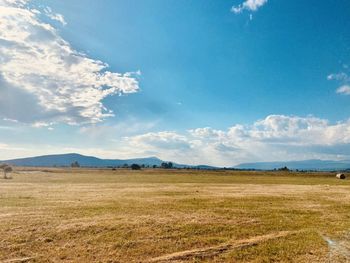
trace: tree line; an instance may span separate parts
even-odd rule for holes
[[[108,167],[109,168],[114,168],[112,169],[121,168],[129,168],[133,170],[139,170],[143,168],[154,168],[170,169],[174,168],[174,166],[172,162],[162,162],[160,166],[156,165],[152,165],[138,164],[135,163],[130,165],[126,163],[122,165],[118,166]],[[71,165],[72,168],[76,168],[80,167],[80,165],[78,161],[74,161],[76,162],[72,162]]]

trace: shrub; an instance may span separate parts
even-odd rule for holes
[[[137,164],[132,164],[131,167],[132,170],[141,170],[141,166]]]

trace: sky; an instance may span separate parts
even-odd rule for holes
[[[0,160],[39,155],[74,152],[104,158],[121,159],[154,156],[179,163],[231,166],[244,162],[300,160],[312,159],[350,160],[350,2],[346,0],[295,0],[291,1],[265,0],[83,0],[0,0]]]

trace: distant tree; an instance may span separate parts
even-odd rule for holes
[[[132,164],[131,167],[132,170],[141,170],[141,166],[137,164]]]
[[[4,174],[4,179],[9,179],[12,177],[8,177],[7,174],[13,171],[12,167],[6,164],[0,164],[0,169],[2,169]]]
[[[11,176],[9,177],[8,178],[7,174],[12,172],[13,170],[11,166],[8,166],[4,168],[4,175],[5,179],[11,179],[12,177]]]
[[[152,168],[154,169],[158,167],[157,165],[153,165]]]
[[[290,171],[288,167],[285,166],[285,167],[280,168],[277,170],[282,171]]]
[[[76,160],[75,162],[71,163],[71,167],[73,168],[77,168],[81,166],[80,165]]]
[[[126,162],[125,165],[124,163],[122,167],[125,168],[129,168],[129,166]]]
[[[163,162],[162,164],[161,162],[161,167],[164,169],[172,169],[173,167],[173,163],[171,162]]]

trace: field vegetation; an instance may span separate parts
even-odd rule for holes
[[[155,169],[132,170],[118,169],[114,171],[77,168],[63,169],[15,168],[12,180],[0,180],[0,262],[7,262],[350,262],[350,180],[340,180],[330,173],[255,172],[171,170]]]

